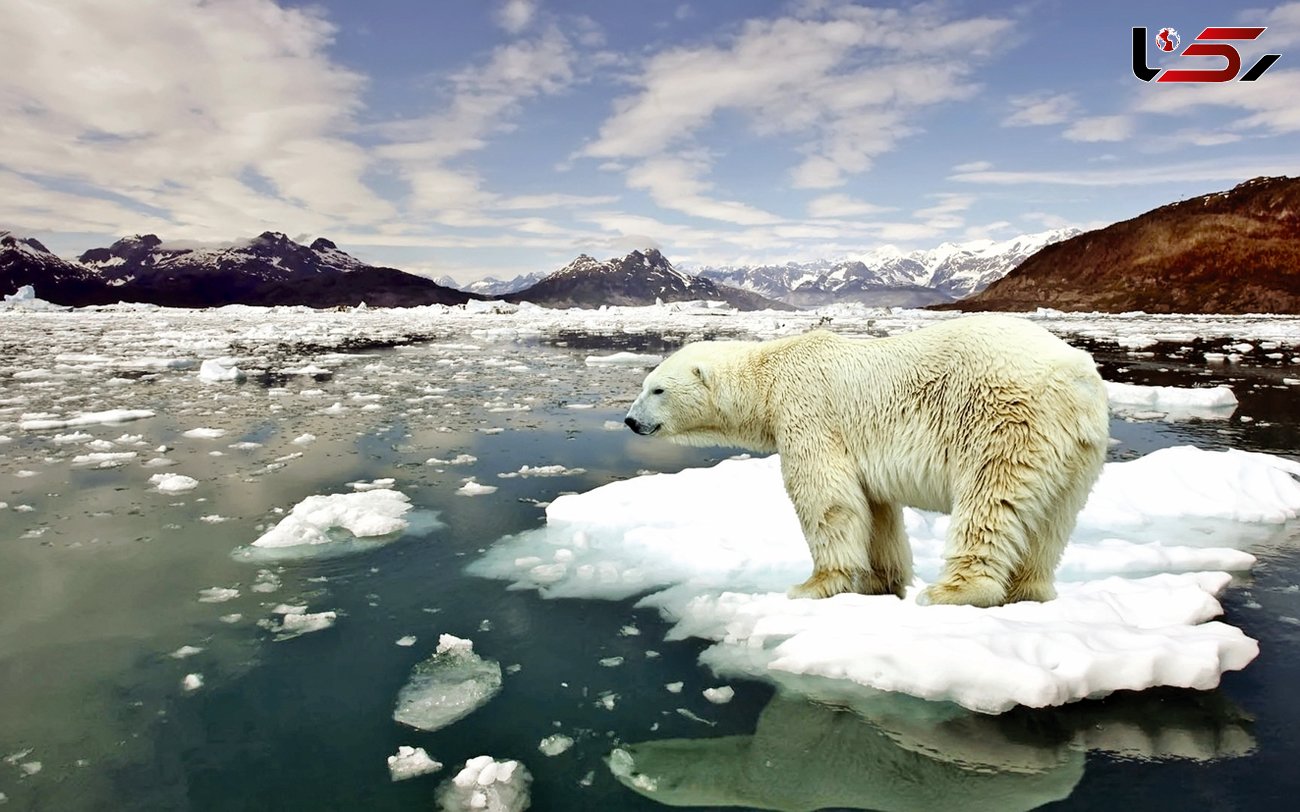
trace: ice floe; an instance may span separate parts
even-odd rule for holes
[[[235,550],[236,557],[257,560],[337,555],[372,548],[389,542],[411,526],[409,496],[387,487],[355,492],[310,496],[300,502],[273,527],[265,532],[249,546]],[[431,529],[439,524],[433,514],[423,514],[420,523],[421,529]]]
[[[663,359],[662,355],[642,354],[627,352],[620,352],[609,355],[601,356],[587,356],[584,364],[589,367],[599,367],[626,366],[642,368],[650,368],[658,365]]]
[[[235,382],[243,380],[247,375],[237,367],[232,359],[207,359],[202,362],[198,374],[199,380],[205,383],[212,383]]]
[[[1195,418],[1206,420],[1225,420],[1231,417],[1238,405],[1238,399],[1230,387],[1224,385],[1207,388],[1186,388],[1127,384],[1106,381],[1105,384],[1112,412],[1118,415],[1143,419],[1185,420]]]
[[[153,417],[155,413],[151,410],[135,409],[112,409],[96,412],[83,412],[69,418],[45,418],[19,421],[19,428],[26,431],[38,431],[95,425],[110,425]]]
[[[435,654],[415,666],[408,681],[399,692],[393,714],[395,721],[420,730],[433,731],[447,726],[465,717],[492,699],[502,688],[502,671],[497,661],[483,659],[473,651],[472,641],[442,634]]]
[[[1268,538],[1300,513],[1300,464],[1265,454],[1180,447],[1160,450],[1134,461],[1108,464],[1081,516],[1058,577],[1059,599],[1044,604],[1024,603],[991,609],[916,606],[916,590],[939,573],[948,516],[907,509],[904,514],[919,577],[908,597],[844,595],[822,601],[790,600],[784,590],[805,577],[811,565],[803,536],[782,485],[777,457],[725,461],[712,468],[638,477],[555,499],[547,509],[547,526],[501,541],[468,568],[472,573],[505,579],[548,596],[622,599],[644,593],[639,605],[656,608],[675,624],[669,638],[699,637],[714,642],[700,657],[719,674],[777,679],[816,678],[951,702],[984,712],[1002,712],[1018,704],[1042,708],[1109,693],[1165,685],[1205,689],[1217,685],[1222,672],[1244,667],[1258,654],[1257,644],[1234,627],[1212,620],[1223,612],[1215,597],[1230,583],[1228,572],[1249,569],[1255,558],[1240,548]]]

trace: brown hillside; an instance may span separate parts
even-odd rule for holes
[[[1168,205],[1128,220],[1045,247],[981,293],[936,309],[983,310],[1025,310],[1044,306],[1066,311],[1144,311],[1152,313],[1300,313],[1300,178],[1255,178],[1232,189]]]

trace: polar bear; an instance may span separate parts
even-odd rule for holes
[[[823,330],[766,342],[708,341],[685,345],[650,373],[624,421],[635,432],[688,444],[733,446],[780,454],[784,484],[800,521],[814,563],[810,578],[790,590],[791,597],[822,598],[845,592],[903,595],[912,580],[912,559],[901,516],[901,506],[952,513],[941,577],[919,596],[918,603],[987,606],[1054,598],[1053,575],[1074,523],[1103,464],[1109,438],[1108,396],[1091,357],[1023,318],[981,315],[958,318],[894,337],[854,341]]]

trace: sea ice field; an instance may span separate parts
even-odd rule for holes
[[[1300,699],[1300,320],[1282,317],[1023,314],[1093,354],[1109,384],[1112,449],[1058,571],[1058,600],[986,609],[917,606],[914,595],[939,572],[946,515],[906,511],[918,578],[906,597],[844,595],[819,602],[784,596],[812,566],[773,456],[677,446],[633,435],[621,422],[647,371],[682,343],[709,338],[775,338],[820,326],[862,339],[900,334],[954,314],[839,306],[797,313],[740,313],[699,303],[565,312],[501,304],[344,312],[242,307],[189,311],[127,305],[71,310],[15,297],[0,309],[0,810],[39,810],[770,809],[1288,809],[1300,788]]]

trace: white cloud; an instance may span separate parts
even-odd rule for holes
[[[332,62],[326,53],[335,29],[314,10],[281,8],[266,0],[209,3],[196,0],[150,0],[108,5],[90,0],[67,0],[57,3],[16,0],[6,5],[0,47],[0,151],[6,165],[44,187],[47,204],[60,199],[53,186],[83,188],[86,197],[117,200],[116,207],[93,202],[82,208],[83,216],[114,232],[137,231],[145,219],[180,237],[228,237],[233,229],[259,231],[266,227],[319,232],[341,222],[376,222],[393,216],[395,210],[362,181],[373,162],[349,138],[364,85],[364,78]]]
[[[508,33],[517,35],[523,32],[533,20],[537,13],[536,3],[531,0],[507,0],[497,8],[496,21]]]
[[[1134,134],[1135,122],[1130,115],[1109,115],[1082,118],[1076,121],[1064,131],[1063,137],[1070,141],[1093,142],[1114,142],[1127,140]]]
[[[933,195],[939,200],[935,205],[914,211],[914,215],[926,225],[935,229],[954,229],[963,226],[965,221],[961,214],[970,208],[976,200],[975,195],[948,193]]]
[[[862,201],[845,194],[835,193],[820,196],[810,201],[807,207],[808,216],[814,218],[826,218],[859,217],[878,213],[889,210],[888,208]]]
[[[1012,27],[1008,20],[985,18],[948,20],[933,5],[905,11],[833,3],[805,9],[804,16],[749,21],[721,43],[670,49],[649,57],[632,81],[637,90],[615,102],[615,112],[602,124],[598,137],[582,151],[588,157],[611,159],[648,158],[689,147],[706,136],[723,113],[740,113],[756,138],[795,137],[802,160],[792,168],[791,181],[796,188],[831,188],[842,184],[847,176],[868,170],[874,158],[894,148],[901,139],[917,131],[916,113],[927,106],[971,97],[978,88],[969,78],[975,63]]]
[[[646,190],[650,196],[660,207],[698,217],[744,225],[772,223],[778,219],[774,215],[736,201],[714,199],[705,194],[712,186],[699,178],[706,168],[701,162],[681,158],[657,157],[642,161],[627,172],[627,183],[630,188]]]
[[[1259,130],[1272,136],[1300,132],[1300,106],[1295,100],[1300,97],[1300,69],[1280,70],[1273,68],[1255,82],[1231,82],[1208,84],[1184,84],[1159,87],[1160,93],[1143,93],[1135,107],[1136,112],[1146,115],[1191,116],[1205,108],[1218,108],[1241,111],[1241,115],[1228,126],[1228,131],[1241,132]],[[1213,131],[1206,129],[1202,133],[1209,136]]]
[[[983,171],[993,168],[994,164],[988,161],[973,161],[952,166],[952,170],[956,172],[964,172]]]
[[[1153,163],[1107,169],[1072,169],[957,172],[948,177],[954,181],[995,185],[1028,185],[1033,184],[1090,187],[1109,187],[1142,186],[1167,182],[1172,179],[1182,182],[1209,182],[1235,184],[1254,177],[1296,173],[1295,156],[1262,156],[1230,160],[1189,162],[1158,165]]]
[[[1062,123],[1068,120],[1079,107],[1072,94],[1053,94],[1039,93],[1009,98],[1012,111],[1002,122],[1002,126],[1012,127],[1049,125]]]

